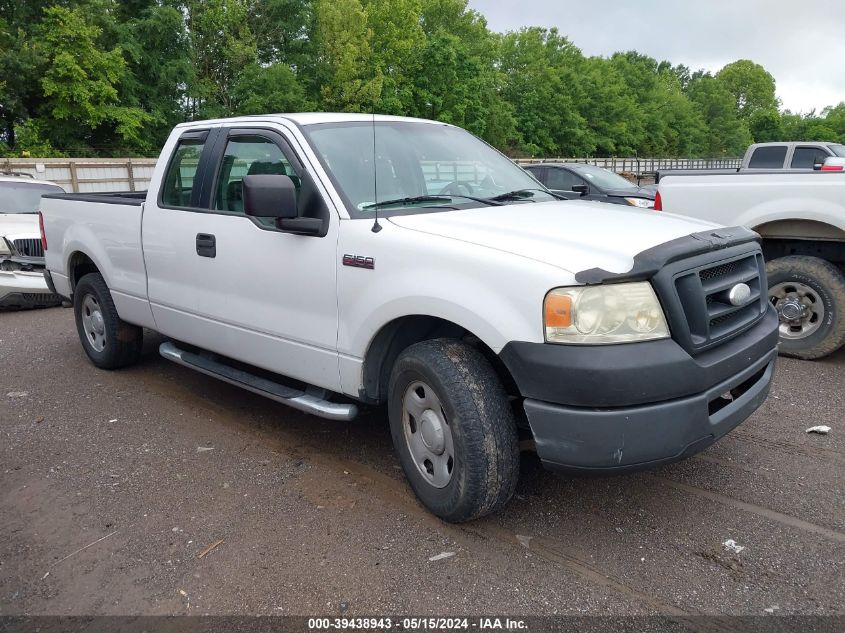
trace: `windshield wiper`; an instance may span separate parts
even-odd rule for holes
[[[459,194],[440,194],[436,195],[426,195],[400,198],[373,203],[360,207],[363,209],[375,209],[390,206],[406,206],[421,203],[446,201],[450,201],[454,198],[464,198],[492,206],[501,206],[501,203],[493,199],[482,198]]]
[[[532,199],[534,196],[534,192],[537,191],[544,193],[550,193],[545,190],[536,188],[534,189],[521,189],[499,194],[490,198],[490,200],[497,201],[524,200],[528,200],[532,202],[536,201]]]
[[[451,200],[451,197],[447,196],[439,196],[426,195],[422,196],[417,196],[400,198],[377,202],[365,205],[360,208],[365,209],[373,209],[388,206],[405,206],[418,203],[433,202],[437,202],[445,200]]]

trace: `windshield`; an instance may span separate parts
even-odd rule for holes
[[[489,206],[484,200],[517,191],[521,194],[506,198],[510,202],[546,201],[557,199],[542,187],[535,179],[491,147],[462,129],[440,124],[416,122],[376,121],[374,130],[372,121],[314,124],[304,127],[312,145],[354,218],[373,217],[377,209],[379,214],[420,209],[450,209]],[[397,201],[396,205],[387,205],[384,201]],[[373,151],[374,131],[376,152]]]
[[[601,189],[636,189],[636,185],[616,174],[603,168],[591,165],[580,165],[574,166],[576,173],[585,178],[589,183],[594,185]]]
[[[828,146],[835,156],[840,157],[845,157],[845,145],[839,144],[834,144]]]
[[[39,209],[39,204],[42,194],[60,194],[65,193],[61,187],[54,185],[49,185],[36,183],[0,181],[0,213],[9,213],[13,214],[26,213],[37,213]]]

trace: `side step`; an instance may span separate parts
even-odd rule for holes
[[[159,351],[164,358],[202,373],[287,405],[298,410],[331,420],[350,420],[356,417],[358,410],[355,404],[334,403],[325,399],[326,391],[318,388],[309,388],[305,391],[297,390],[224,364],[205,356],[180,349],[170,342],[160,344]]]

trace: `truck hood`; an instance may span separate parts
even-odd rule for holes
[[[0,213],[0,236],[10,239],[40,238],[40,234],[38,214],[6,214]]]
[[[685,217],[599,202],[580,201],[539,202],[453,211],[390,216],[390,222],[404,228],[484,246],[550,264],[573,273],[596,267],[615,273],[627,272],[632,268],[634,255],[654,246],[693,233],[720,226]]]

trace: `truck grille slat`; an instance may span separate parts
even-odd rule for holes
[[[13,240],[13,245],[18,254],[24,257],[29,257],[40,258],[44,257],[44,253],[42,247],[40,238],[26,238],[24,239],[17,239]]]

